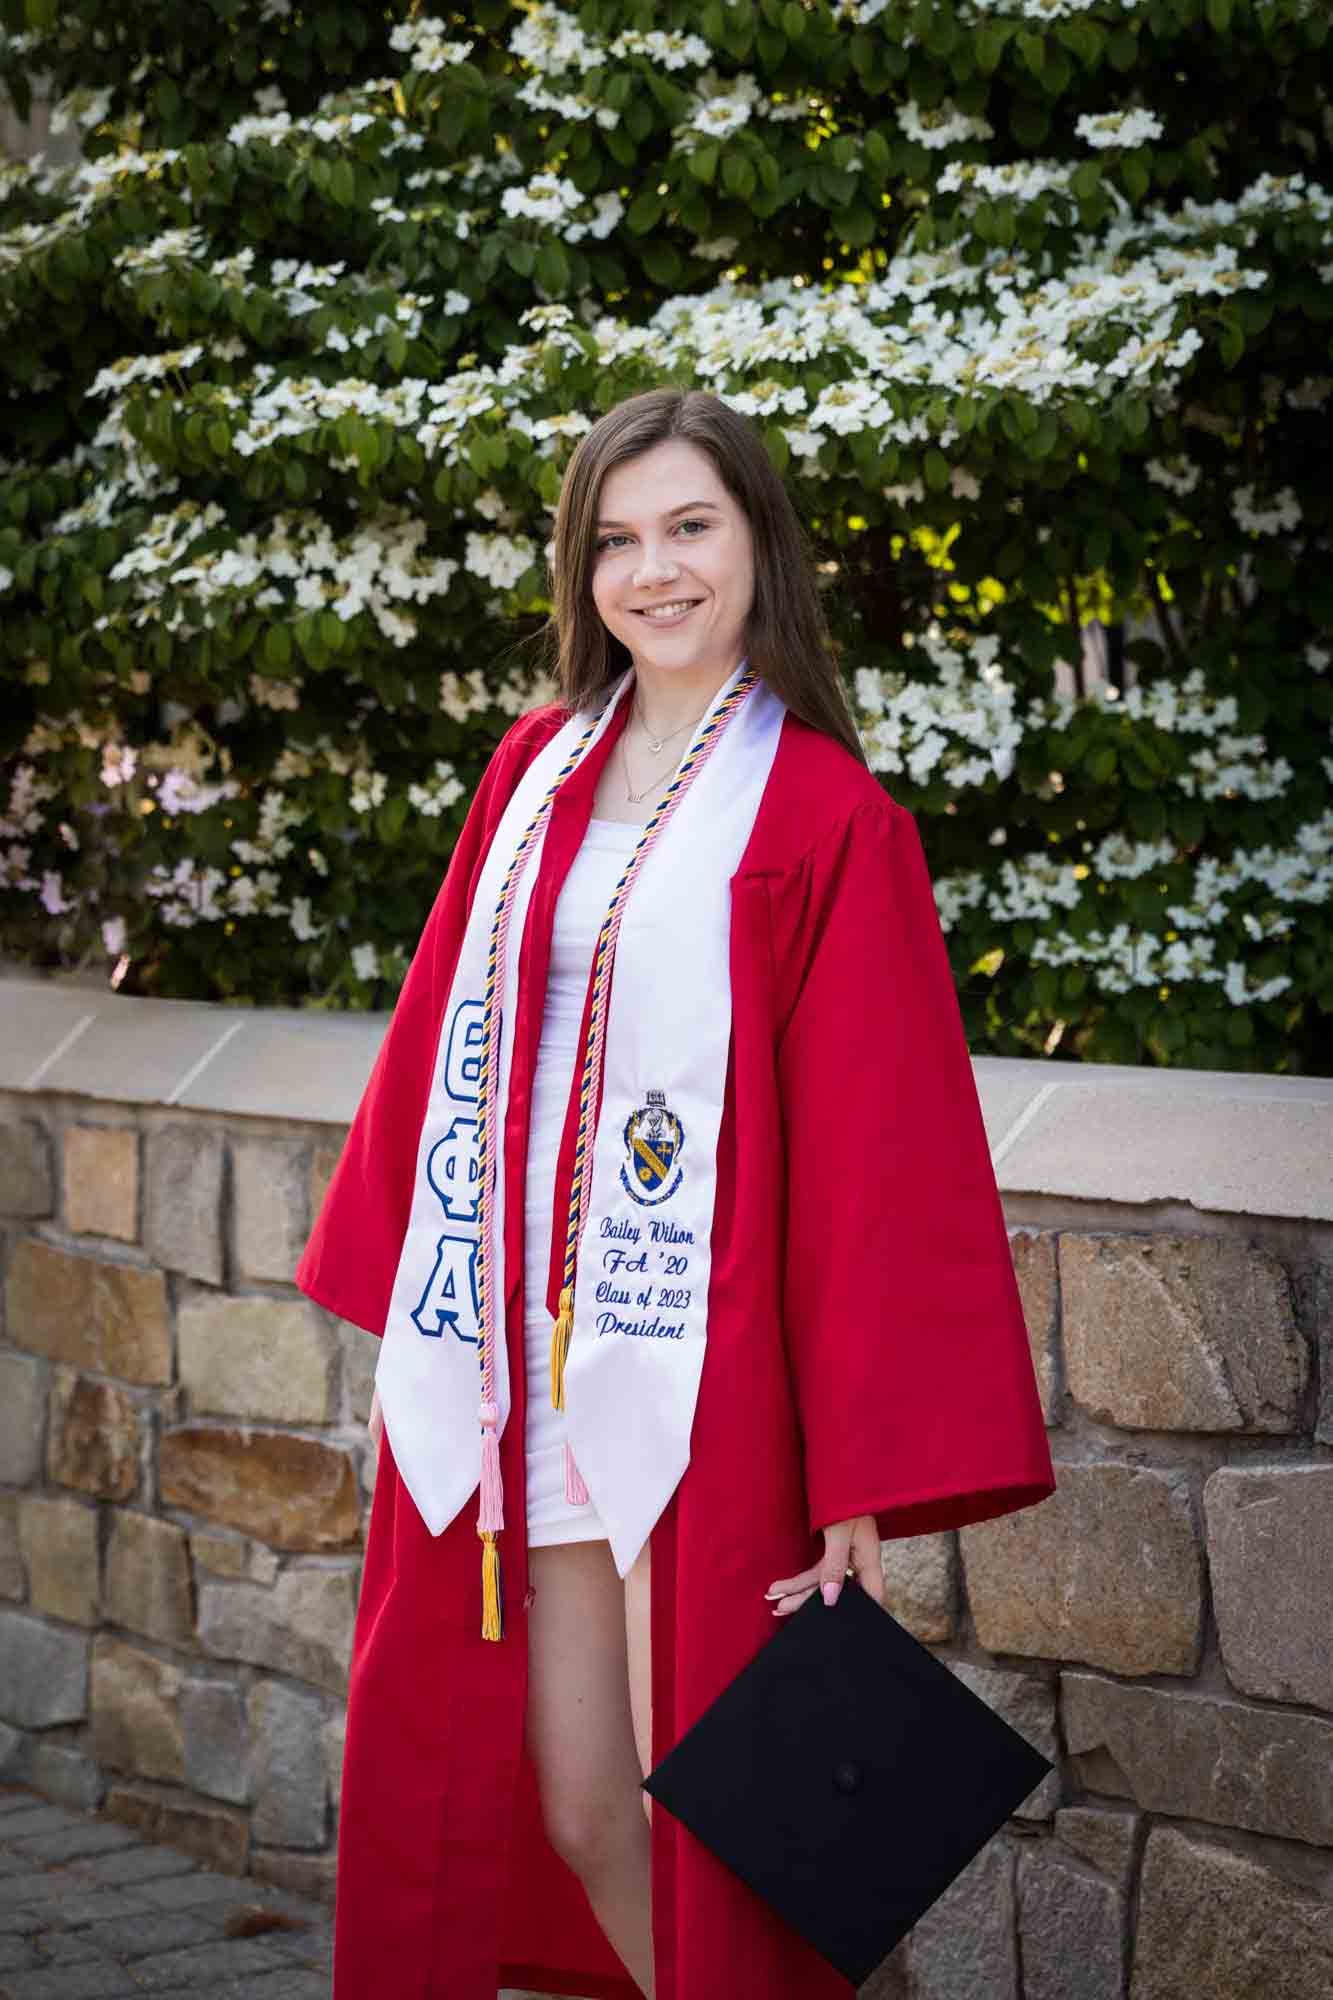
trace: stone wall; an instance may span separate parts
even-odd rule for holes
[[[228,1121],[33,1098],[6,1104],[0,1140],[4,1299],[0,1359],[0,1770],[64,1801],[94,1807],[184,1845],[216,1865],[309,1892],[331,1887],[346,1677],[373,1464],[365,1436],[377,1342],[302,1299],[289,1277],[342,1134],[328,1129],[260,1133]]]
[[[867,1987],[876,2000],[1321,2000],[1333,1985],[1333,1086],[977,1064],[1059,1481],[1050,1501],[995,1523],[885,1546],[889,1603],[897,1616],[1058,1765]],[[331,1886],[346,1669],[372,1470],[365,1434],[376,1342],[300,1298],[289,1278],[384,1023],[333,1024],[120,1002],[112,1025],[132,1038],[112,1061],[104,1000],[34,1025],[0,985],[8,1032],[0,1043],[0,1771],[188,1846],[216,1864],[308,1891]],[[208,1086],[194,1038],[227,1056]],[[301,1047],[319,1080],[292,1073]]]

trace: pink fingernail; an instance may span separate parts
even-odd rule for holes
[[[837,1602],[840,1587],[836,1581],[830,1581],[823,1584],[822,1589],[823,1602],[830,1607]]]

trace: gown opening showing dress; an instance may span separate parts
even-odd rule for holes
[[[534,1076],[525,1186],[525,1356],[528,1386],[525,1431],[528,1539],[530,1547],[607,1538],[593,1501],[576,1507],[564,1499],[565,1414],[552,1407],[550,1388],[551,1317],[546,1302],[557,1160],[596,939],[616,885],[644,828],[636,823],[593,818],[557,899],[539,1050]]]

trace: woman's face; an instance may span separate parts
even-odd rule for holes
[[[629,649],[636,668],[655,674],[729,672],[744,655],[746,622],[753,598],[753,545],[748,519],[721,480],[708,453],[682,439],[670,439],[613,468],[602,481],[592,562],[592,592],[596,608],[607,629]]]

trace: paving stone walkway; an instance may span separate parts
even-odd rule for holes
[[[44,1800],[31,1791],[0,1786],[0,2000],[125,2000],[149,1994],[164,2000],[329,2000],[332,1912],[324,1905],[301,1900],[246,1878],[225,1877],[200,1866],[178,1849],[147,1844],[122,1826]]]

